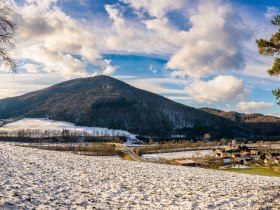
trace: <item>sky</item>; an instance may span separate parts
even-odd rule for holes
[[[41,0],[11,0],[14,13],[12,17],[17,26],[16,36],[14,42],[16,46],[11,53],[18,63],[18,70],[17,74],[11,74],[1,65],[0,70],[0,98],[12,97],[28,92],[44,88],[57,83],[74,78],[89,77],[102,74],[111,76],[128,83],[133,86],[156,93],[183,104],[197,108],[208,107],[229,111],[236,111],[246,113],[260,113],[269,115],[280,116],[280,110],[271,91],[280,87],[279,78],[270,77],[266,72],[272,65],[274,58],[259,55],[255,40],[261,38],[268,38],[279,29],[270,22],[280,9],[280,1],[270,0],[173,0]]]

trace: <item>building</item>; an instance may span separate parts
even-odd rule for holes
[[[190,166],[194,167],[198,165],[197,164],[195,161],[186,159],[184,160],[177,160],[176,163],[182,166]]]

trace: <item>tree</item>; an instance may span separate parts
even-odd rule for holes
[[[203,136],[203,140],[205,141],[209,141],[211,138],[211,134],[207,133],[206,132]]]
[[[12,20],[11,19],[11,9],[8,4],[9,3],[1,2],[0,5],[0,63],[3,63],[7,68],[13,72],[17,71],[16,70],[16,64],[14,59],[9,55],[9,51],[14,45],[12,41],[15,33],[15,29],[16,27]]]
[[[259,49],[259,53],[263,55],[269,56],[280,55],[280,15],[278,15],[270,22],[274,25],[279,27],[278,32],[277,32],[271,36],[270,40],[260,39],[256,41]],[[271,76],[278,77],[280,76],[280,58],[275,58],[274,63],[271,69],[268,70],[268,74]],[[280,106],[280,89],[275,89],[277,90],[273,90],[273,94],[276,96],[277,102]]]

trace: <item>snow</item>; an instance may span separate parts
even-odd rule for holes
[[[96,135],[97,136],[105,135],[110,136],[125,136],[131,139],[136,139],[136,135],[130,133],[126,131],[120,130],[116,130],[105,128],[95,127],[91,127],[75,126],[74,124],[66,122],[61,121],[57,121],[40,118],[36,119],[37,118],[25,118],[15,122],[9,123],[0,128],[0,131],[7,131],[28,130],[38,130],[43,132],[47,130],[50,130],[61,131],[64,129],[75,132],[75,131],[80,132],[84,132]]]
[[[230,167],[237,169],[245,169],[249,168],[249,167],[245,165],[241,165],[237,164],[238,165],[233,165]]]
[[[103,157],[83,156],[67,153],[33,149],[13,146],[0,142],[0,209],[109,209],[170,209],[174,210],[209,209],[280,209],[280,177],[267,177],[226,172],[222,171],[151,163],[130,161],[125,161],[115,157]]]
[[[175,159],[180,159],[191,158],[194,156],[198,155],[202,156],[209,155],[214,155],[212,150],[197,150],[193,151],[189,151],[175,152],[166,153],[150,154],[142,155],[141,157],[146,160],[150,160],[151,159],[155,160],[160,159],[170,160]]]

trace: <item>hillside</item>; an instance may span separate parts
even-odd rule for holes
[[[223,117],[243,126],[249,128],[253,135],[253,133],[254,133],[258,135],[266,135],[275,136],[280,135],[280,118],[272,116],[267,116],[260,114],[256,113],[252,114],[246,114],[230,111],[232,112],[227,112],[215,109],[207,108],[201,108],[200,110]]]
[[[76,125],[102,127],[106,127],[114,129],[120,129],[143,135],[166,136],[179,133],[196,136],[201,135],[206,132],[210,132],[217,137],[222,136],[232,136],[240,131],[237,125],[231,121],[221,117],[190,107],[174,102],[163,97],[140,89],[135,88],[119,80],[106,76],[98,76],[90,78],[77,79],[64,82],[45,89],[33,92],[17,97],[4,99],[0,100],[0,119],[4,119],[14,117],[49,117],[53,119],[75,123]]]
[[[236,209],[240,210],[257,209],[279,209],[280,182],[278,177],[267,177],[226,172],[218,170],[211,170],[195,167],[183,167],[171,165],[131,161],[124,161],[117,157],[100,157],[77,155],[69,153],[59,152],[12,146],[4,143],[0,143],[1,152],[0,159],[1,166],[0,175],[0,193],[1,197],[0,202],[1,209],[102,209],[106,210],[117,209],[152,209],[156,210],[167,209]]]
[[[37,118],[48,117],[55,120],[70,122],[80,126],[101,127],[105,127],[113,129],[119,129],[142,135],[159,136],[184,135],[188,138],[199,139],[206,133],[210,133],[213,138],[230,137],[267,136],[279,136],[280,124],[280,119],[259,114],[247,115],[234,112],[225,112],[208,108],[204,109],[197,109],[177,103],[156,94],[136,88],[116,79],[106,76],[96,76],[96,77],[77,79],[64,82],[45,89],[33,92],[16,97],[4,99],[0,100],[0,119],[5,119],[14,117],[27,118],[25,117]]]

